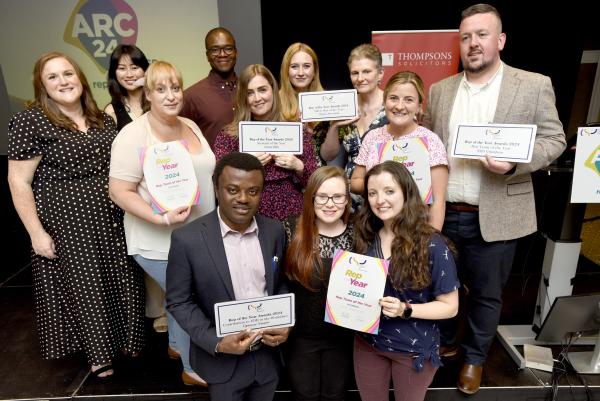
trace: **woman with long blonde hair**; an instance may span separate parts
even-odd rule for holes
[[[280,72],[280,88],[279,93],[281,102],[283,118],[287,121],[299,121],[300,117],[298,105],[298,94],[302,92],[308,92],[323,91],[320,79],[318,58],[314,50],[306,44],[298,42],[288,47],[283,57]]]

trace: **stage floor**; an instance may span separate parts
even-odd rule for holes
[[[155,400],[210,400],[204,389],[185,387],[180,380],[181,367],[179,361],[170,360],[167,356],[167,334],[156,334],[151,327],[151,319],[147,323],[147,344],[141,356],[134,360],[115,361],[115,375],[111,379],[101,380],[88,375],[88,367],[82,354],[55,361],[42,360],[39,356],[37,338],[33,318],[33,307],[30,269],[26,266],[0,285],[0,399],[55,399],[102,400],[106,399]],[[544,399],[552,393],[552,377],[550,373],[529,369],[519,370],[496,339],[484,369],[481,392],[468,398],[475,400],[500,399],[505,400],[528,399]],[[465,396],[454,388],[459,367],[459,362],[448,361],[439,371],[427,395],[427,400],[464,400]],[[572,374],[560,380],[558,399],[586,400],[584,379],[597,400],[600,395],[600,375],[577,376]],[[287,383],[284,379],[276,395],[275,400],[292,400]],[[349,391],[347,400],[360,400],[357,391]]]

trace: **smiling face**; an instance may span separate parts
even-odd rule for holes
[[[464,70],[468,73],[478,74],[497,69],[500,62],[500,51],[503,50],[506,38],[504,33],[501,33],[500,22],[494,14],[490,13],[480,13],[468,17],[462,20],[459,29],[461,59]]]
[[[326,225],[332,225],[338,222],[338,220],[342,219],[348,200],[346,191],[347,189],[345,181],[340,177],[333,177],[324,181],[314,194],[314,200],[313,198],[316,221]]]
[[[256,75],[248,82],[247,97],[247,101],[254,119],[259,121],[264,120],[269,113],[270,113],[273,106],[273,89],[265,77],[261,75]]]
[[[119,84],[129,92],[137,89],[141,86],[138,80],[144,76],[144,70],[140,67],[134,64],[129,55],[125,54],[120,57],[117,68],[115,74],[117,80]]]
[[[384,103],[386,116],[389,122],[392,131],[398,131],[406,133],[410,132],[416,128],[417,115],[420,111],[421,107],[417,90],[413,84],[409,83],[403,83],[395,85],[388,90]]]
[[[370,93],[378,88],[378,85],[383,76],[383,71],[378,69],[375,61],[367,58],[360,58],[352,61],[349,66],[351,82],[353,86],[357,91],[360,94]]]
[[[291,58],[289,69],[289,78],[291,84],[297,92],[302,92],[306,90],[312,82],[315,76],[314,62],[311,56],[307,53],[303,51],[298,51]]]
[[[222,220],[231,228],[242,233],[248,228],[259,207],[263,186],[263,177],[260,170],[253,170],[247,171],[229,166],[225,166],[218,179],[218,184],[215,192],[219,203],[219,214]]]
[[[46,62],[41,73],[41,77],[43,85],[48,95],[58,106],[69,107],[80,103],[80,99],[83,92],[83,87],[79,78],[72,64],[62,57],[56,57]]]
[[[153,115],[165,118],[170,118],[178,116],[183,106],[183,91],[178,81],[173,77],[165,77],[154,84],[152,89],[146,92],[146,97],[152,107],[150,111]]]
[[[237,51],[235,41],[233,37],[225,32],[217,31],[207,38],[206,45],[206,51],[207,59],[213,70],[226,79],[233,71],[237,60]]]
[[[402,211],[404,204],[405,198],[399,183],[395,181],[391,173],[384,170],[382,173],[370,176],[368,180],[367,187],[368,201],[371,209],[376,216],[383,221],[384,226],[391,224],[394,220]]]

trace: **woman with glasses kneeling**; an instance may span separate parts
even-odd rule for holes
[[[456,316],[458,306],[458,280],[453,256],[444,239],[428,222],[427,208],[421,199],[417,186],[405,166],[391,160],[375,166],[367,172],[364,181],[364,197],[366,201],[356,219],[355,251],[367,255],[389,260],[390,266],[384,294],[380,301],[383,314],[377,335],[362,333],[354,338],[354,371],[362,401],[388,401],[390,375],[393,379],[395,400],[423,400],[436,371],[441,364],[438,352],[439,346],[439,330],[436,321]]]
[[[327,293],[327,289],[333,256],[337,249],[350,250],[353,242],[353,225],[349,222],[351,202],[349,195],[349,186],[344,171],[338,167],[328,166],[320,168],[313,173],[308,182],[304,194],[303,212],[295,224],[290,220],[284,221],[289,245],[286,256],[286,271],[290,281],[290,288],[296,298],[296,323],[290,337],[288,368],[295,400],[343,400],[351,367],[352,332],[347,329],[327,323],[323,320]]]

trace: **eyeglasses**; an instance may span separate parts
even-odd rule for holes
[[[339,205],[344,204],[346,201],[346,195],[344,194],[336,194],[332,196],[322,195],[314,195],[313,197],[315,204],[320,205],[325,205],[329,202],[330,198],[334,204]]]
[[[207,48],[207,53],[214,57],[215,56],[217,56],[223,51],[225,55],[230,55],[236,50],[235,46],[227,45],[229,46],[219,47],[212,47],[208,49]]]

